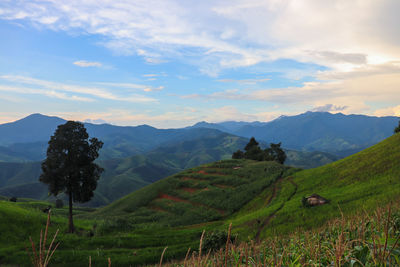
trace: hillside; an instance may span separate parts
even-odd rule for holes
[[[121,199],[95,212],[92,216],[103,217],[122,217],[129,218],[131,224],[142,224],[157,223],[157,225],[170,226],[186,225],[219,220],[235,212],[278,179],[293,170],[274,162],[258,162],[246,160],[225,160],[186,170],[152,184]]]
[[[300,171],[278,181],[273,187],[266,190],[230,219],[236,227],[236,231],[247,236],[265,236],[277,233],[289,233],[300,227],[307,229],[318,227],[331,218],[340,216],[340,210],[345,214],[354,214],[355,211],[359,212],[372,210],[379,206],[399,199],[400,195],[400,144],[400,134],[396,134],[377,144],[354,155],[318,168]],[[309,208],[302,207],[302,198],[314,193],[318,194],[330,200],[330,204]],[[265,198],[271,198],[269,205],[265,206]],[[250,229],[247,225],[259,225]]]

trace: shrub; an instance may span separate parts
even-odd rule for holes
[[[211,250],[212,251],[216,251],[225,246],[226,242],[228,238],[228,234],[226,231],[222,231],[216,230],[218,231],[211,232],[205,236],[203,242],[202,246],[202,250],[205,251]],[[233,237],[231,236],[229,241],[233,242]]]
[[[14,196],[10,198],[9,201],[12,202],[17,202],[17,197]]]

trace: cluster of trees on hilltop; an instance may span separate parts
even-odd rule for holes
[[[273,144],[275,143],[270,143],[270,147],[269,147],[264,150],[261,149],[258,143],[253,136],[245,147],[244,152],[240,150],[233,153],[232,156],[233,159],[250,159],[260,161],[275,161],[281,164],[285,162],[286,158],[286,154],[281,147],[281,143]]]

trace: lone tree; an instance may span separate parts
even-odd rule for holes
[[[399,120],[399,125],[394,129],[394,133],[400,133],[400,122]]]
[[[42,182],[48,184],[49,192],[55,196],[63,192],[69,197],[69,232],[73,234],[74,230],[72,208],[73,202],[88,202],[93,196],[93,192],[97,186],[97,182],[103,170],[103,169],[93,162],[99,155],[98,151],[104,144],[96,138],[90,139],[83,124],[79,122],[70,121],[58,127],[48,143],[47,157],[42,164],[42,173],[39,179]]]

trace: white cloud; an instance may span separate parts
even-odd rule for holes
[[[147,0],[127,1],[123,0],[107,1],[87,1],[71,0],[61,3],[57,1],[36,2],[24,1],[0,3],[0,17],[9,20],[26,20],[34,24],[56,30],[71,31],[76,33],[100,35],[104,37],[104,45],[121,53],[142,55],[146,62],[157,64],[172,59],[184,60],[198,65],[203,72],[211,74],[218,73],[219,69],[253,65],[260,62],[284,58],[289,58],[304,62],[312,62],[335,69],[341,69],[347,65],[351,67],[373,63],[374,59],[380,58],[390,61],[400,59],[400,18],[396,11],[400,9],[400,2],[396,0],[369,0],[359,1],[337,0],[330,1],[310,0],[263,1],[255,0],[186,1],[168,0],[163,1]]]
[[[95,101],[95,98],[99,98],[108,100],[137,103],[159,102],[157,99],[130,92],[127,95],[124,91],[117,94],[107,88],[103,87],[85,86],[48,81],[29,77],[12,75],[0,75],[0,80],[2,80],[12,84],[10,85],[1,85],[0,90],[24,94],[24,93],[33,94],[40,94],[52,97],[69,100],[84,101],[88,102]],[[135,88],[136,85],[128,84]],[[145,91],[146,87],[140,87]],[[109,85],[115,86],[115,84],[110,83]]]
[[[347,106],[337,106],[333,104],[324,104],[326,105],[316,107],[312,109],[312,111],[323,112],[334,112],[343,111],[349,107]]]
[[[235,107],[231,106],[223,106],[223,107],[211,109],[206,116],[205,115],[203,120],[210,122],[214,122],[232,121],[254,121],[258,119],[258,117],[252,114],[241,112]]]
[[[98,84],[113,87],[127,88],[130,89],[138,89],[146,92],[159,91],[163,90],[166,87],[162,86],[154,87],[146,85],[129,83],[114,83],[100,82],[96,83]]]
[[[333,111],[341,110],[345,113],[356,113],[373,114],[379,105],[383,105],[388,106],[400,103],[400,96],[399,92],[400,84],[400,75],[396,72],[379,72],[365,76],[360,73],[354,73],[355,76],[345,77],[341,80],[306,82],[302,86],[298,87],[275,88],[247,91],[240,91],[236,89],[222,91],[209,94],[194,94],[182,96],[182,98],[193,99],[216,100],[253,101],[265,102],[285,106],[287,110],[293,107],[300,108],[308,107],[311,109],[324,107],[329,108]]]
[[[95,99],[73,95],[68,95],[62,92],[58,92],[54,90],[40,89],[24,87],[11,86],[7,85],[0,85],[0,91],[7,92],[9,92],[21,94],[32,94],[43,95],[48,97],[61,99],[66,100],[78,101],[85,102],[93,102],[94,100]]]
[[[102,67],[102,63],[98,62],[93,62],[82,60],[78,61],[73,62],[74,65],[81,67]]]
[[[95,124],[103,124],[107,123],[105,120],[101,119],[85,119],[84,122]]]
[[[254,79],[240,79],[242,80],[234,79],[222,79],[218,80],[219,82],[232,83],[247,84],[249,85],[254,84],[266,82],[271,80],[268,78],[256,78]]]
[[[400,105],[396,105],[398,106],[393,106],[381,109],[376,110],[374,113],[374,115],[379,116],[396,116],[400,117]]]

